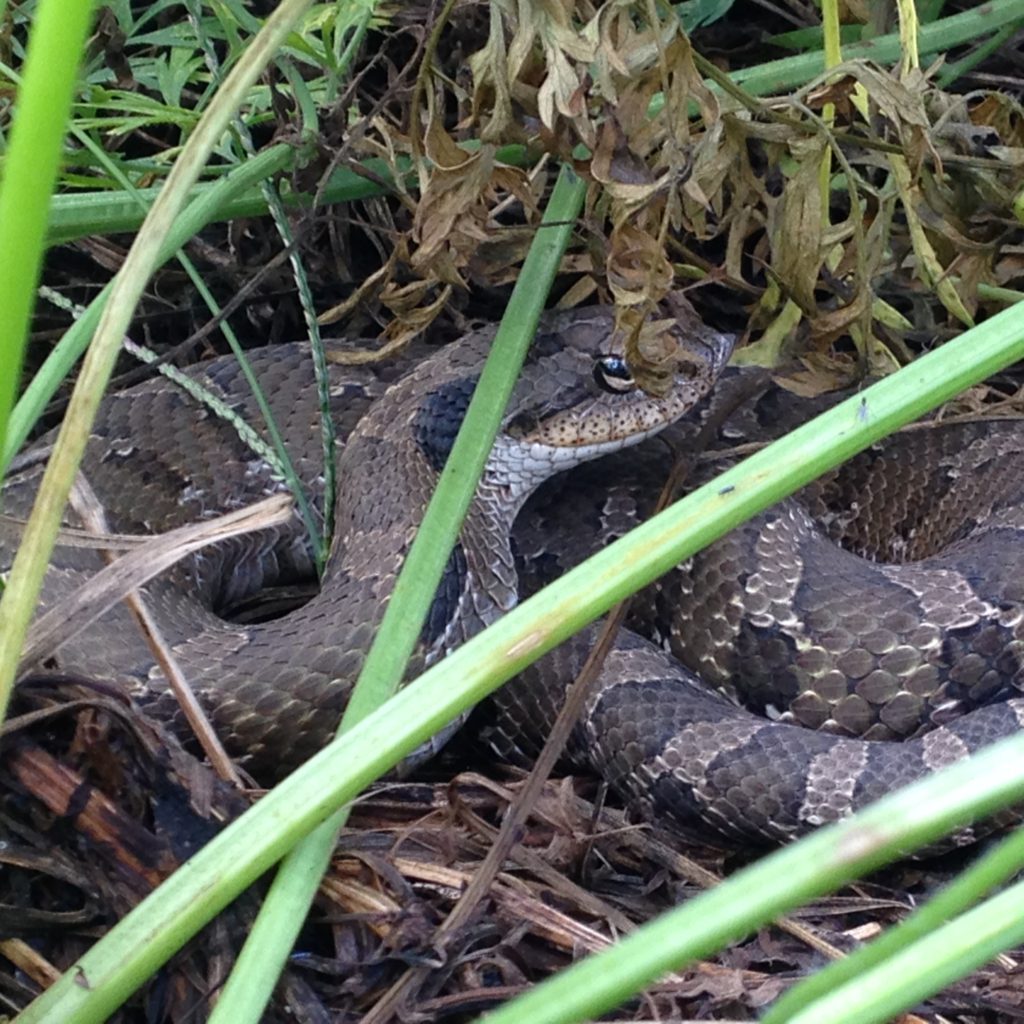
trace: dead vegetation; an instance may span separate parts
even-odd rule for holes
[[[439,928],[475,875],[496,833],[495,824],[521,784],[515,776],[456,772],[454,754],[422,781],[379,786],[356,807],[265,1021],[469,1020],[729,874],[740,859],[627,820],[589,780],[562,779],[547,784],[524,832],[484,900],[459,930],[439,942]],[[0,953],[11,966],[0,973],[0,994],[9,1010],[18,1007],[178,867],[246,802],[144,722],[120,698],[83,685],[47,681],[22,692],[22,713],[8,724],[0,776],[0,824],[6,838],[0,853]],[[615,1020],[749,1020],[798,977],[853,948],[901,917],[958,867],[954,858],[923,865],[904,864],[849,887],[708,961],[669,977],[614,1015]],[[249,892],[203,932],[156,977],[145,996],[118,1018],[204,1021],[256,913],[258,892]],[[1007,1021],[1024,1018],[1024,993],[1015,981],[1015,963],[1007,957],[927,1004],[928,1019],[959,1013],[963,1019]]]

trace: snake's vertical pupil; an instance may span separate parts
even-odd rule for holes
[[[617,355],[603,355],[598,358],[594,365],[593,374],[595,381],[602,390],[613,393],[623,393],[633,390],[635,386],[635,382],[624,357]]]

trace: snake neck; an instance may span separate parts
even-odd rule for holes
[[[359,452],[353,452],[352,472],[346,473],[341,465],[334,547],[319,595],[314,600],[339,619],[339,628],[354,628],[370,639],[380,623],[433,491],[433,477],[408,449],[388,453],[387,463],[400,470],[388,476],[385,495],[381,495],[381,476],[368,468],[381,462],[367,462]],[[508,488],[485,476],[478,487],[448,559],[419,636],[413,672],[432,662],[496,620],[517,603],[517,580],[510,540],[511,525],[526,495],[511,494]],[[372,488],[378,500],[366,500]]]

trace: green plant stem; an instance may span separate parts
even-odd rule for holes
[[[831,1024],[840,1020],[845,1024],[884,1024],[894,1016],[990,960],[1001,951],[1019,945],[1024,939],[1024,882],[1018,882],[1005,891],[931,933],[912,946],[891,955],[851,981],[839,987],[788,1019],[791,1024]]]
[[[90,235],[137,231],[144,218],[133,198],[120,191],[84,191],[54,197],[48,238],[49,244],[56,245]],[[362,162],[368,173],[366,177],[346,168],[339,168],[332,175],[322,191],[322,200],[328,204],[340,204],[385,193],[392,178],[388,165],[383,160],[371,159]],[[219,206],[214,213],[214,221],[229,221],[244,217],[261,216],[267,214],[267,204],[258,183]],[[292,193],[281,196],[286,210],[311,209],[313,197],[306,193]],[[195,201],[220,184],[220,180],[197,184],[189,191],[189,201]],[[159,187],[136,189],[148,208],[159,194]],[[400,165],[400,172],[409,173],[408,160]]]
[[[400,684],[488,456],[549,291],[571,236],[587,187],[567,168],[562,169],[530,248],[459,433],[397,581],[380,626],[339,727],[339,736],[382,706]],[[347,806],[332,816],[292,850],[283,861],[238,960],[211,1015],[210,1024],[239,1024],[260,1019],[314,896],[348,814]]]
[[[105,234],[137,230],[144,218],[133,198],[121,192],[95,191],[61,195],[53,198],[48,241],[52,245],[99,233]],[[340,204],[384,194],[396,188],[396,182],[409,188],[416,184],[415,170],[409,158],[397,157],[393,167],[382,159],[369,158],[357,163],[362,172],[346,167],[336,169],[318,194],[322,204]],[[267,202],[258,183],[216,209],[213,220],[223,221],[268,214]],[[520,166],[530,166],[539,154],[523,145],[507,145],[496,149],[495,158],[498,162]],[[306,193],[284,193],[280,198],[285,210],[310,209],[313,205],[313,196]],[[194,201],[218,185],[220,181],[199,183],[189,191],[189,199]],[[136,189],[148,207],[159,194],[160,188]],[[470,139],[462,147],[468,152],[479,150],[479,143]]]
[[[316,383],[320,413],[321,456],[324,484],[323,518],[316,516],[305,489],[294,470],[291,458],[263,391],[242,348],[229,324],[223,322],[222,330],[256,401],[279,462],[286,468],[285,479],[305,526],[318,576],[322,576],[330,546],[334,520],[335,479],[334,475],[335,429],[331,414],[327,363],[309,282],[295,245],[295,239],[275,182],[266,177],[260,181],[261,192],[282,243],[287,251],[305,323]],[[213,41],[204,30],[200,0],[186,0],[186,5],[215,87],[223,80],[223,70]],[[243,118],[237,115],[232,120],[232,130],[244,159],[252,159],[258,152],[248,127]],[[288,79],[296,96],[306,88],[288,58],[279,58],[277,64]],[[358,37],[362,38],[374,11],[372,1],[358,6]],[[211,311],[217,305],[203,282],[191,275]],[[316,137],[315,115],[307,114],[304,103],[304,121],[309,115],[314,121],[304,132],[305,137]],[[347,9],[339,4],[338,13]]]
[[[224,831],[131,912],[21,1015],[20,1024],[72,1019],[81,1024],[101,1021],[195,932],[309,832],[447,724],[525,666],[634,591],[756,513],[910,420],[1024,355],[1024,307],[1001,312],[734,467],[544,589],[444,659],[304,765]],[[552,1021],[551,1007],[565,997],[565,1020],[593,1015],[623,998],[623,983],[637,987],[689,957],[715,949],[807,897],[935,839],[949,827],[1019,799],[1024,785],[1024,736],[893,797],[850,822],[822,832],[768,859],[774,870],[752,869],[695,902],[683,928],[656,922],[655,942],[642,965],[632,945],[626,955],[628,966],[586,961],[565,974],[553,997],[532,995],[524,1016],[504,1016],[504,1020]]]
[[[0,476],[25,441],[32,427],[57,389],[85,350],[114,287],[111,282],[92,301],[81,318],[67,331],[22,395],[12,415],[7,436],[0,457]],[[254,183],[287,167],[291,162],[294,151],[290,145],[282,143],[269,148],[257,156],[239,166],[195,198],[174,222],[159,250],[158,264],[171,258],[188,239],[217,217],[218,213],[235,195],[252,187]]]
[[[787,1024],[806,1008],[812,1008],[816,1001],[853,980],[863,983],[865,972],[931,934],[997,886],[1012,878],[1024,864],[1024,830],[1016,830],[901,923],[889,929],[879,938],[801,981],[776,1001],[762,1018],[761,1024]]]
[[[23,79],[18,93],[0,192],[0,307],[3,311],[0,333],[0,443],[2,447],[21,372],[22,361],[41,268],[50,200],[60,164],[63,140],[92,11],[91,0],[39,0],[30,35]],[[0,721],[5,707],[0,686]]]
[[[836,67],[842,60],[842,55],[840,31],[840,19],[837,0],[822,0],[823,52],[824,67],[829,68]]]
[[[977,44],[968,55],[957,61],[945,64],[936,77],[936,84],[942,89],[948,89],[960,78],[968,74],[995,52],[1014,35],[1017,29],[1015,24],[1009,23]]]
[[[986,35],[1007,24],[1024,21],[1024,0],[991,0],[974,8],[920,27],[917,38],[919,53],[922,57],[950,50],[956,46]],[[823,50],[782,59],[732,73],[731,79],[754,95],[763,95],[789,91],[813,79],[825,70]],[[900,59],[900,39],[896,32],[844,47],[844,59],[848,61],[862,59],[888,64]]]
[[[269,402],[233,328],[227,320],[221,320],[220,329],[253,396],[266,430],[274,466],[281,474],[295,503],[298,514],[303,523],[317,569],[321,572],[326,558],[325,532],[292,461],[291,455],[273,415]],[[219,312],[216,299],[190,261],[181,253],[183,266],[197,292],[214,316]]]

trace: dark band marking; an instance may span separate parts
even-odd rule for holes
[[[448,382],[427,395],[417,411],[413,421],[413,430],[415,441],[434,470],[440,472],[444,466],[464,417],[479,377],[474,375]]]
[[[464,591],[468,572],[467,562],[461,544],[457,543],[447,561],[442,578],[429,610],[421,632],[421,641],[425,647],[431,647],[443,636],[451,620],[455,614]]]

